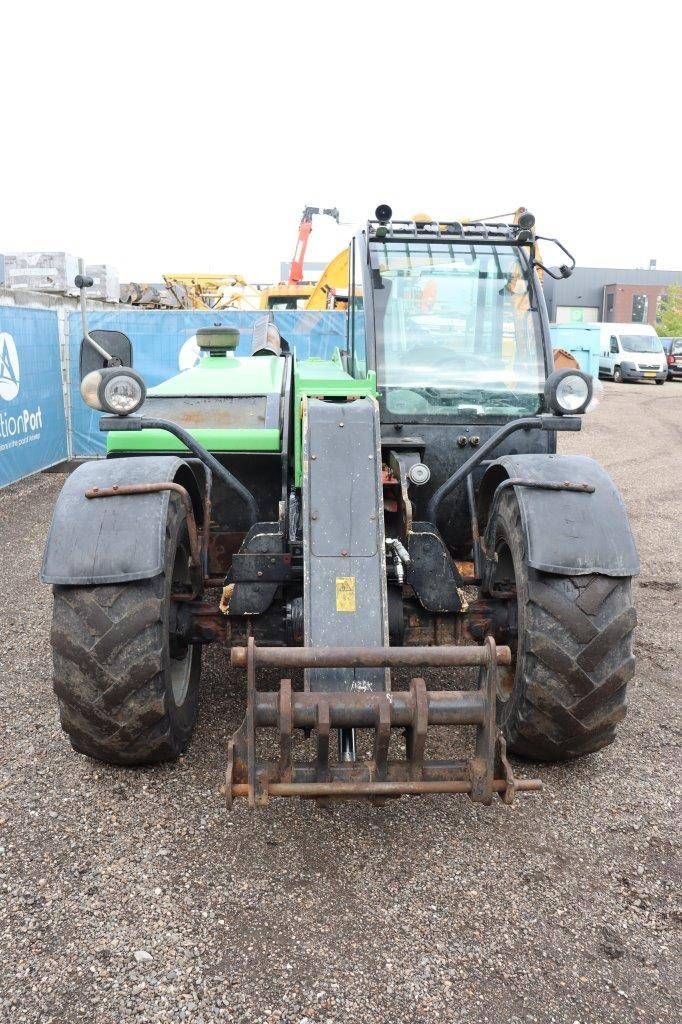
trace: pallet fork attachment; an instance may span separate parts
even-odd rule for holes
[[[352,648],[258,647],[251,636],[246,647],[233,647],[231,655],[232,665],[247,668],[247,706],[245,718],[229,742],[225,792],[229,806],[236,797],[247,797],[249,806],[265,805],[272,796],[294,796],[310,798],[380,798],[429,793],[468,794],[472,801],[490,804],[495,793],[510,804],[518,791],[537,791],[542,787],[539,779],[516,780],[507,759],[504,740],[495,727],[495,706],[498,682],[498,665],[510,665],[511,651],[487,636],[482,646]],[[479,666],[479,687],[472,691],[428,691],[423,678],[412,678],[408,691],[378,692],[333,691],[294,692],[289,678],[280,679],[278,691],[261,691],[257,685],[257,667],[304,668],[337,667],[358,668],[404,666]],[[429,725],[467,725],[476,727],[475,750],[467,761],[425,761],[426,738]],[[330,763],[330,729],[363,728],[375,731],[371,759]],[[316,759],[306,763],[293,760],[293,736],[295,728],[316,734]],[[258,729],[277,729],[280,755],[277,761],[259,761],[257,750]],[[388,760],[390,729],[404,729],[406,753],[405,760]]]

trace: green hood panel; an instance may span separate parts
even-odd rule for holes
[[[361,396],[368,395],[376,396],[376,378],[372,370],[366,378],[353,378],[343,367],[339,351],[336,350],[331,360],[312,358],[294,362],[294,384],[296,396],[315,395],[322,397],[347,396],[357,395]]]
[[[197,365],[150,389],[141,416],[175,421],[188,430],[196,440],[211,452],[277,452],[281,450],[280,418],[281,396],[286,360],[275,356],[237,357],[230,353],[220,356],[204,356]],[[294,477],[296,485],[301,485],[301,405],[308,397],[341,398],[376,396],[376,378],[372,371],[363,379],[354,378],[344,370],[338,350],[330,360],[312,358],[294,362]],[[107,451],[112,452],[180,452],[187,450],[174,436],[162,430],[112,431],[107,434]]]
[[[264,356],[240,358],[229,353],[221,356],[204,356],[196,366],[180,373],[148,391],[148,398],[139,415],[173,421],[187,429],[196,440],[211,452],[279,452],[282,445],[279,427],[281,394],[285,360],[274,356]],[[107,452],[186,452],[186,447],[171,434],[162,430],[112,431],[107,434]]]
[[[194,367],[180,373],[159,385],[149,389],[149,396],[188,396],[263,395],[281,392],[284,364],[284,359],[273,356],[236,357],[229,354],[223,356],[206,356]]]
[[[276,429],[222,429],[198,428],[190,431],[191,435],[208,450],[214,453],[243,452],[278,452],[280,448],[280,432]],[[187,451],[184,445],[171,434],[162,430],[142,430],[140,431],[110,431],[107,435],[107,451],[139,453],[144,452],[170,452]]]

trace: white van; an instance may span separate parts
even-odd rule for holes
[[[653,381],[661,386],[667,378],[668,368],[662,341],[653,327],[647,324],[635,324],[601,323],[599,377],[608,377],[616,381]]]

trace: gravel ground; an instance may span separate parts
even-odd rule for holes
[[[244,684],[219,650],[207,651],[203,681],[203,712],[195,742],[179,764],[154,770],[115,770],[75,755],[59,728],[50,682],[50,594],[36,580],[50,511],[63,480],[59,473],[39,476],[0,492],[0,713],[2,721],[0,784],[0,1020],[11,1022],[296,1022],[536,1022],[665,1022],[679,1020],[679,815],[675,800],[679,793],[679,627],[682,386],[606,385],[599,410],[587,417],[583,434],[562,436],[560,448],[595,455],[610,469],[625,496],[643,561],[638,586],[637,674],[630,690],[630,710],[616,745],[567,766],[519,766],[520,773],[540,775],[545,790],[508,808],[497,801],[490,809],[447,797],[404,799],[379,807],[342,803],[325,810],[308,803],[276,801],[255,816],[241,803],[228,813],[219,794],[226,738],[239,721]]]

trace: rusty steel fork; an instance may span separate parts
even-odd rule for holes
[[[510,665],[511,651],[487,636],[482,646],[383,648],[259,648],[251,636],[246,647],[232,648],[231,664],[247,668],[247,710],[242,724],[229,741],[225,791],[229,805],[237,797],[246,797],[251,807],[267,803],[270,796],[295,796],[311,798],[381,798],[412,794],[437,793],[468,794],[472,801],[489,804],[496,792],[507,804],[512,802],[517,792],[540,790],[541,784],[538,779],[516,780],[507,759],[505,742],[496,727],[495,712],[499,665]],[[408,691],[352,692],[294,692],[289,678],[282,679],[276,692],[259,691],[256,679],[258,666],[277,666],[282,668],[395,666],[407,664],[429,666],[479,666],[479,688],[472,691],[428,691],[422,677],[412,678]],[[467,760],[431,761],[424,758],[429,725],[476,726],[474,755]],[[367,760],[329,763],[330,729],[366,728],[374,731],[373,755]],[[296,762],[293,758],[293,736],[295,728],[316,734],[316,756],[313,762]],[[277,729],[280,755],[277,761],[258,761],[256,735],[262,728]],[[406,753],[404,760],[388,760],[391,728],[404,730]]]

